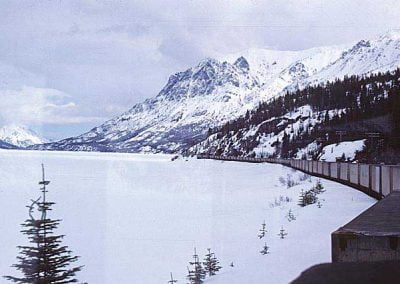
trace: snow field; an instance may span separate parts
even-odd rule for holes
[[[351,188],[325,180],[321,180],[326,191],[319,196],[322,205],[319,209],[316,204],[302,208],[297,205],[300,189],[308,190],[317,182],[316,178],[302,179],[303,173],[279,165],[213,161],[209,160],[181,159],[172,162],[170,155],[149,155],[53,152],[39,152],[4,150],[0,154],[0,212],[4,217],[0,219],[2,254],[0,261],[0,274],[17,274],[10,266],[15,263],[18,252],[15,246],[26,244],[25,236],[20,233],[20,224],[28,217],[26,206],[30,199],[39,196],[40,163],[45,163],[47,176],[50,181],[48,198],[56,203],[50,217],[63,219],[57,233],[66,234],[64,242],[77,255],[81,256],[79,264],[85,264],[83,271],[78,274],[80,281],[91,283],[167,283],[170,271],[180,283],[186,283],[187,266],[195,246],[202,260],[208,248],[212,248],[223,267],[218,275],[206,279],[206,283],[288,283],[313,264],[330,261],[330,234],[373,204],[375,200]],[[298,184],[289,189],[279,180],[286,180],[288,175]],[[265,219],[267,232],[266,237],[260,240],[257,236]],[[292,200],[276,206],[271,205],[281,196]],[[260,252],[265,242],[270,248],[270,254],[261,256]],[[290,208],[297,219],[289,223],[286,216]],[[282,241],[277,235],[282,226],[288,234]],[[233,261],[234,267],[228,266]]]
[[[349,159],[350,161],[354,160],[355,157],[357,152],[362,151],[365,145],[366,138],[361,140],[350,141],[346,141],[335,144],[332,144],[325,146],[322,150],[319,160],[323,160],[329,162],[336,162],[336,158],[341,158],[343,154],[345,155],[345,159]]]

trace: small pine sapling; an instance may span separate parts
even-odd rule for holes
[[[262,228],[259,230],[260,232],[258,236],[260,240],[261,239],[264,237],[265,237],[267,230],[266,231],[266,226],[265,219],[263,223],[262,224]]]
[[[323,193],[325,191],[323,186],[320,180],[318,180],[314,188],[314,192],[317,194]]]
[[[263,256],[264,255],[271,253],[269,251],[269,248],[265,242],[265,244],[263,248],[260,252]]]
[[[296,220],[296,218],[291,209],[290,209],[287,215],[287,218],[289,222]]]
[[[284,227],[282,227],[279,234],[277,235],[282,239],[284,239],[286,235],[288,235],[288,233],[286,233],[284,229],[282,228]]]
[[[308,205],[316,203],[318,199],[314,191],[313,190],[309,190],[305,192],[305,197],[306,205]]]
[[[210,276],[216,275],[217,272],[222,268],[219,264],[219,262],[214,253],[211,252],[211,249],[208,248],[207,250],[208,252],[205,257],[203,264],[205,272]]]
[[[306,191],[302,190],[299,197],[298,205],[302,207],[312,204],[316,203],[318,199],[315,192],[314,188]]]
[[[189,282],[189,284],[198,283],[194,281],[196,281],[195,272],[194,270],[189,268],[190,267],[187,267],[188,273],[186,277],[186,278]],[[200,283],[202,282],[197,282]]]
[[[172,271],[170,274],[170,278],[172,278],[166,283],[171,284],[173,284],[178,282],[178,280],[175,280],[173,277]]]
[[[306,204],[305,193],[303,189],[302,189],[300,193],[298,204],[298,205],[302,207],[306,206]]]
[[[317,202],[317,207],[320,208],[322,207],[322,205],[320,201]]]

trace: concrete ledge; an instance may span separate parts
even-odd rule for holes
[[[380,262],[364,262],[332,263],[316,265],[306,270],[296,279],[291,284],[336,284],[351,283],[374,284],[381,283],[390,284],[399,283],[400,279],[400,262],[396,261],[384,261]]]
[[[332,262],[353,262],[393,260],[400,260],[400,192],[394,192],[362,213],[350,222],[336,231],[332,233],[331,237],[332,243]]]

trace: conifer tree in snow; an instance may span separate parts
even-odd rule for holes
[[[178,282],[178,280],[176,280],[173,278],[172,271],[170,274],[171,279],[166,283],[171,284],[173,284]]]
[[[205,272],[208,273],[209,276],[213,276],[214,275],[222,268],[219,264],[219,262],[214,253],[211,252],[211,249],[207,248],[208,253],[206,255],[203,263]]]
[[[315,187],[314,188],[314,192],[317,194],[323,193],[325,191],[323,190],[324,188],[320,180],[318,180]]]
[[[291,209],[290,209],[287,215],[287,218],[289,222],[296,220],[296,219]]]
[[[311,189],[306,191],[302,190],[299,197],[298,205],[302,207],[312,204],[316,203],[318,199],[317,197],[317,193],[315,192],[315,188],[313,188]]]
[[[306,202],[305,193],[303,189],[302,189],[300,193],[298,204],[299,206],[303,207],[307,205]]]
[[[188,268],[188,272],[187,279],[188,279],[190,284],[199,284],[203,283],[203,281],[206,275],[206,273],[200,261],[199,260],[199,256],[197,255],[196,248],[194,250],[193,261],[188,263],[191,265],[191,269]]]
[[[191,268],[187,267],[188,273],[186,277],[189,282],[189,284],[195,283],[195,273],[194,269],[189,269]]]
[[[277,235],[282,239],[284,239],[287,234],[283,228],[284,227],[282,227],[279,234]]]
[[[267,233],[265,219],[263,223],[262,224],[262,228],[259,230],[260,232],[258,236],[260,240],[261,239],[264,237],[265,237],[266,231]]]
[[[42,196],[36,200],[32,200],[32,204],[28,206],[29,210],[29,217],[22,225],[23,229],[21,232],[27,236],[31,245],[23,246],[19,246],[20,254],[17,258],[20,263],[12,265],[24,275],[20,277],[8,276],[3,276],[7,279],[15,283],[54,284],[75,283],[79,281],[75,278],[77,272],[81,270],[82,266],[70,268],[70,265],[78,260],[78,256],[72,256],[68,247],[61,244],[64,235],[55,235],[54,232],[57,228],[61,220],[52,220],[47,215],[54,203],[46,200],[46,187],[50,182],[45,180],[44,167],[42,164],[42,181],[38,182],[41,187]]]
[[[269,254],[270,252],[269,253],[269,248],[265,242],[265,244],[263,248],[260,252],[261,254],[266,255],[264,254]]]

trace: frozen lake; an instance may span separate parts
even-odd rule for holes
[[[326,180],[321,180],[326,191],[319,196],[322,208],[315,204],[304,207],[297,206],[300,191],[309,189],[316,183],[317,178],[299,180],[304,174],[279,165],[213,161],[192,159],[171,161],[172,156],[99,153],[40,152],[0,150],[0,226],[2,233],[0,237],[1,248],[0,269],[1,275],[16,275],[15,270],[9,266],[15,263],[18,252],[16,246],[26,244],[26,237],[20,233],[20,225],[28,216],[26,207],[30,200],[40,195],[38,183],[41,177],[41,163],[45,164],[47,177],[50,181],[48,199],[57,203],[49,217],[63,219],[57,233],[66,234],[64,242],[75,254],[81,256],[79,263],[86,266],[78,275],[80,282],[97,283],[167,283],[171,271],[179,283],[186,283],[187,266],[195,246],[202,259],[209,247],[215,252],[223,268],[218,275],[206,279],[206,283],[288,283],[311,265],[330,261],[330,234],[373,204],[375,200],[351,188]],[[265,219],[268,232],[264,239],[258,240],[257,233]],[[300,184],[289,189],[279,179],[286,179],[287,175]],[[274,201],[281,196],[292,200],[274,207]],[[259,254],[265,241],[270,248],[270,255]],[[286,216],[290,208],[294,213],[297,220],[289,222]],[[283,240],[277,236],[282,225],[288,234]],[[233,261],[234,267],[228,266]]]

